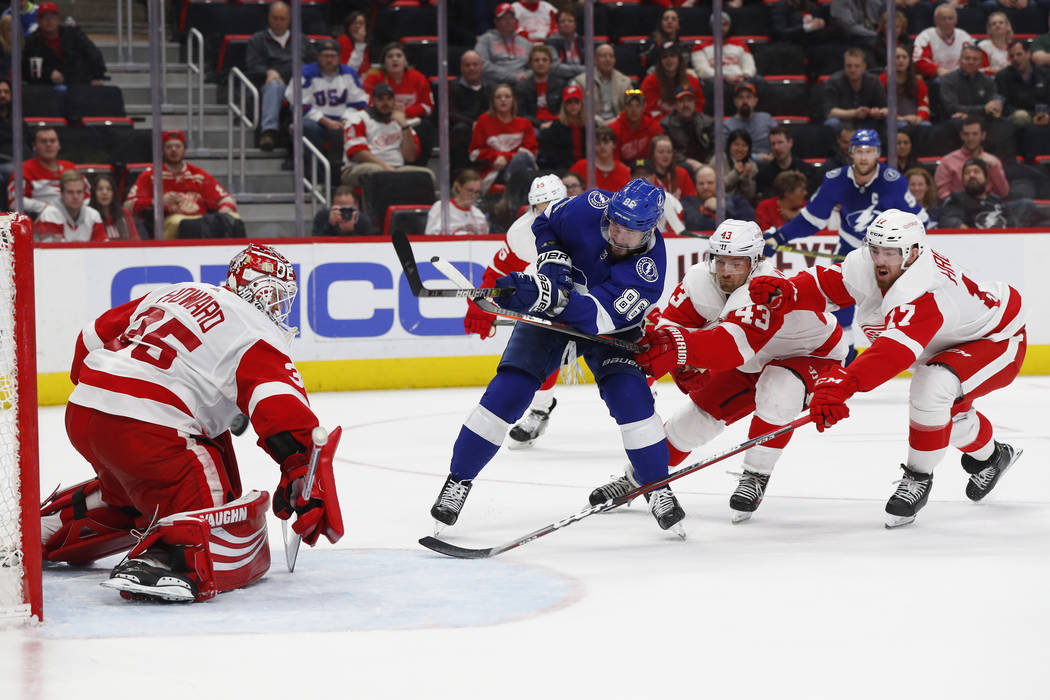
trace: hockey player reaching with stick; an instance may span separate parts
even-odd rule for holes
[[[682,463],[694,449],[716,437],[730,424],[751,414],[749,438],[764,435],[790,423],[803,411],[817,376],[841,365],[849,346],[832,314],[786,310],[777,298],[763,306],[751,301],[747,282],[757,276],[783,276],[763,255],[763,234],[755,222],[727,219],[712,233],[704,260],[691,268],[671,296],[656,326],[647,332],[641,343],[649,348],[636,358],[646,372],[656,378],[669,372],[690,400],[665,423],[672,467]],[[733,523],[747,520],[760,504],[774,466],[791,437],[791,431],[745,452],[743,471],[730,501]],[[602,502],[607,486],[594,492],[591,503]]]
[[[282,520],[298,513],[293,530],[312,546],[322,534],[334,543],[344,534],[332,470],[332,458],[339,434],[336,430],[318,455],[315,479],[308,495],[301,494],[308,469],[313,429],[319,425],[299,375],[287,352],[295,330],[286,324],[298,289],[293,266],[272,247],[252,244],[231,260],[225,286],[196,283],[168,285],[104,313],[82,331],[77,340],[71,372],[74,387],[65,415],[68,438],[94,469],[96,478],[55,493],[41,509],[44,560],[82,564],[134,547],[103,584],[127,597],[183,602],[212,598],[216,593],[247,585],[264,575],[270,565],[266,524],[267,492],[251,491],[243,495],[229,428],[238,414],[246,414],[259,437],[258,444],[280,465],[279,482],[273,496],[273,510]]]
[[[613,334],[632,340],[639,338],[646,310],[660,298],[664,285],[666,258],[663,240],[655,228],[663,212],[663,191],[642,180],[634,180],[612,195],[597,188],[551,204],[533,223],[537,252],[535,275],[518,272],[496,279],[495,286],[515,288],[512,295],[495,299],[508,310],[541,314],[590,334]],[[439,526],[455,524],[479,471],[495,456],[510,425],[522,415],[538,388],[560,364],[571,338],[544,328],[520,323],[515,326],[494,376],[477,407],[468,416],[454,445],[449,474],[430,512]],[[587,343],[578,348],[596,378],[600,394],[620,429],[629,465],[625,479],[636,485],[657,481],[667,475],[668,453],[663,426],[643,372],[629,352],[607,344]],[[661,528],[679,530],[684,513],[668,485],[647,493],[650,509]]]
[[[528,195],[529,208],[512,224],[507,233],[505,245],[498,250],[483,276],[481,288],[493,288],[498,278],[516,272],[535,273],[536,239],[532,230],[533,222],[551,203],[567,196],[566,187],[558,176],[552,174],[538,177],[532,181]],[[528,410],[522,419],[510,429],[508,447],[512,449],[521,449],[531,446],[546,430],[551,414],[557,403],[553,390],[560,372],[556,368],[536,393]],[[472,300],[468,299],[464,326],[467,334],[477,333],[483,340],[494,335],[496,316],[482,309]]]
[[[881,213],[868,228],[863,247],[848,254],[843,262],[829,267],[815,267],[791,278],[764,276],[752,279],[749,290],[756,304],[779,298],[788,308],[817,310],[855,306],[858,322],[872,345],[847,368],[835,368],[818,378],[810,404],[810,415],[821,431],[850,415],[846,402],[857,392],[869,391],[909,368],[913,371],[909,394],[909,450],[902,477],[886,505],[886,527],[894,527],[912,522],[929,497],[934,467],[942,460],[950,444],[962,452],[962,468],[970,475],[965,495],[975,502],[985,497],[1022,452],[994,439],[990,421],[973,407],[976,399],[1010,384],[1019,372],[1027,347],[1022,295],[1004,282],[981,282],[929,246],[922,221],[914,213],[892,210]]]
[[[852,163],[848,168],[837,168],[826,173],[822,184],[800,212],[778,231],[766,233],[766,256],[773,256],[776,249],[794,239],[815,234],[826,226],[835,207],[839,205],[839,243],[838,254],[844,256],[859,246],[867,228],[884,210],[895,209],[916,213],[924,224],[928,220],[926,213],[908,189],[908,182],[897,170],[880,164],[881,142],[877,132],[871,129],[859,129],[851,136],[849,152]],[[853,322],[853,308],[836,310],[834,314],[844,329],[850,330]],[[855,355],[852,346],[852,333],[846,333],[851,345],[847,365]]]

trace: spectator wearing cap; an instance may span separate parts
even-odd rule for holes
[[[648,156],[651,139],[663,132],[660,122],[645,111],[645,95],[640,89],[632,88],[625,91],[623,111],[607,125],[616,133],[617,145],[617,158],[623,162],[628,163]]]
[[[50,242],[103,241],[107,239],[101,216],[96,210],[89,206],[85,206],[86,186],[84,176],[76,169],[63,172],[60,178],[60,198],[57,203],[46,206],[34,224],[35,240]]]
[[[555,75],[569,80],[584,72],[585,68],[582,57],[581,44],[581,38],[577,33],[575,12],[571,7],[559,9],[556,18],[557,26],[556,31],[550,34],[545,42],[555,53],[555,65],[552,71]]]
[[[952,193],[964,189],[963,168],[965,163],[972,158],[979,158],[986,163],[986,174],[992,193],[1004,198],[1009,195],[1009,186],[1001,160],[994,155],[984,150],[983,146],[987,135],[981,118],[977,116],[968,116],[963,122],[959,134],[962,145],[959,149],[948,153],[940,159],[935,174],[935,180],[938,197],[943,199]]]
[[[852,47],[844,51],[844,68],[831,75],[823,85],[824,97],[823,112],[826,125],[838,130],[847,121],[855,128],[869,128],[878,129],[884,122],[887,113],[885,90],[877,77],[866,72],[867,62],[863,49]]]
[[[325,39],[318,46],[318,61],[302,65],[302,134],[317,148],[339,162],[342,158],[343,114],[348,109],[365,109],[368,99],[358,75],[352,67],[340,63],[340,46],[335,40]],[[285,99],[291,104],[294,98],[293,85],[287,85]]]
[[[540,168],[550,170],[565,170],[578,160],[583,157],[585,146],[585,136],[583,106],[584,91],[577,85],[571,84],[565,86],[560,97],[560,107],[558,117],[546,128],[540,130],[538,142],[539,148],[536,161]]]
[[[755,210],[755,220],[761,230],[766,231],[770,229],[778,230],[799,213],[807,202],[807,176],[797,170],[785,170],[776,176],[772,185],[772,196],[759,202]]]
[[[483,79],[490,88],[500,83],[513,84],[528,77],[528,58],[532,43],[518,33],[517,21],[512,4],[504,2],[497,5],[494,16],[495,28],[490,30],[479,36],[474,49],[482,58],[484,66],[483,71]]]
[[[169,130],[162,133],[162,204],[164,211],[163,231],[154,233],[154,237],[173,238],[210,238],[243,237],[245,232],[234,198],[204,169],[185,162],[186,138],[182,131]],[[124,206],[148,227],[152,224],[154,170],[150,167],[141,173],[133,185]]]
[[[594,83],[592,90],[595,117],[598,124],[606,125],[618,116],[623,109],[625,92],[634,86],[629,78],[615,68],[615,53],[613,47],[607,43],[596,45],[594,56]],[[581,73],[573,81],[582,88],[585,88],[585,74]]]
[[[616,135],[609,126],[598,126],[595,131],[595,182],[592,186],[611,192],[617,191],[630,181],[630,169],[616,158]],[[581,159],[575,162],[570,170],[579,175],[581,179],[586,178],[587,163],[586,159]]]
[[[678,45],[672,42],[665,42],[660,48],[657,54],[658,60],[652,71],[643,80],[641,87],[646,97],[646,108],[652,116],[661,119],[672,112],[675,106],[675,95],[680,87],[690,87],[697,96],[697,110],[702,111],[704,103],[703,95],[697,78],[688,74],[686,64],[683,60]]]
[[[54,2],[41,2],[37,8],[37,29],[26,38],[23,51],[23,79],[32,84],[52,85],[61,90],[70,85],[100,85],[106,76],[106,65],[100,50],[82,30],[75,26],[61,24],[59,10]]]
[[[657,229],[666,235],[671,234],[679,235],[685,231],[684,211],[681,202],[672,194],[665,192],[663,213],[657,224]],[[653,185],[657,185],[654,168],[651,162],[645,158],[636,158],[629,163],[631,180],[638,178],[643,179]]]
[[[726,134],[738,129],[746,130],[750,134],[753,146],[754,159],[760,163],[767,162],[771,157],[770,152],[769,133],[776,123],[771,114],[763,111],[757,111],[758,99],[756,84],[748,79],[737,84],[734,90],[734,104],[737,112],[723,122],[723,129]]]
[[[723,42],[722,49],[722,62],[724,79],[731,84],[736,84],[745,79],[755,78],[756,68],[754,58],[745,41],[731,35],[731,20],[729,14],[723,11],[721,17]],[[714,41],[710,40],[694,47],[691,53],[691,64],[700,79],[714,78]]]
[[[551,4],[543,0],[518,0],[511,5],[517,21],[518,32],[531,42],[535,44],[541,43],[557,29],[557,9]]]
[[[690,177],[710,157],[713,134],[713,119],[696,109],[696,95],[691,87],[680,85],[675,94],[675,109],[660,121],[661,130],[672,140],[674,152],[674,163],[683,166],[690,172]]]
[[[552,74],[553,52],[550,47],[544,44],[536,44],[530,49],[529,60],[531,76],[517,83],[516,90],[520,115],[526,118],[536,127],[542,129],[548,127],[557,117],[560,110],[561,94],[566,85],[566,81]]]
[[[483,62],[481,56],[473,50],[468,50],[461,56],[459,77],[453,82],[449,95],[449,111],[450,133],[451,165],[454,170],[461,170],[469,166],[469,148],[474,124],[480,115],[488,109],[491,95],[489,89],[482,80]]]
[[[492,91],[489,110],[481,115],[475,124],[470,147],[470,160],[480,168],[484,168],[482,192],[486,192],[497,180],[504,182],[516,173],[535,169],[535,156],[538,146],[534,128],[528,120],[518,115],[516,98],[510,85],[500,84]]]
[[[404,111],[397,108],[393,87],[389,83],[383,82],[376,85],[372,93],[371,105],[364,110],[349,110],[343,115],[345,149],[341,184],[357,187],[361,176],[368,173],[382,171],[422,171],[433,177],[433,172],[427,168],[411,165],[419,155],[420,142],[413,128],[409,125]]]
[[[756,194],[757,198],[768,197],[773,193],[775,180],[781,173],[789,171],[801,172],[806,178],[809,191],[813,191],[820,185],[816,169],[796,156],[793,152],[793,138],[789,127],[785,125],[778,125],[769,130],[770,159],[760,165],[756,178]]]
[[[267,19],[268,27],[252,35],[247,43],[245,60],[248,77],[257,85],[261,85],[260,130],[259,147],[265,151],[272,151],[276,144],[281,109],[287,86],[292,76],[292,45],[290,27],[290,10],[286,3],[279,1],[270,5]],[[301,35],[302,63],[308,63],[314,61],[314,51],[306,36]]]

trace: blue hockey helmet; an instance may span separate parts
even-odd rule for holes
[[[873,129],[858,129],[853,135],[850,140],[850,146],[851,152],[854,147],[861,146],[870,146],[876,148],[881,154],[881,141],[877,132]]]
[[[612,195],[607,204],[601,227],[603,235],[608,243],[615,243],[610,239],[609,224],[614,223],[623,228],[644,233],[639,247],[646,246],[663,212],[665,197],[663,190],[643,179],[637,178]]]

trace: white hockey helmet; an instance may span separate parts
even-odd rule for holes
[[[901,253],[902,259],[902,269],[906,269],[908,257],[912,248],[917,246],[920,256],[925,248],[925,227],[916,214],[896,209],[891,209],[881,213],[868,228],[864,240],[865,245],[898,249]]]
[[[229,289],[262,312],[287,334],[294,335],[297,329],[287,325],[286,320],[291,313],[298,289],[296,275],[293,265],[273,247],[253,243],[234,257],[229,264],[226,285]]]
[[[538,177],[532,181],[528,195],[528,204],[531,206],[546,202],[555,201],[567,197],[567,189],[559,176],[552,174],[544,176]]]
[[[714,260],[716,256],[728,256],[747,257],[752,261],[751,270],[764,258],[763,252],[765,245],[764,237],[760,228],[756,222],[731,219],[725,219],[716,229],[709,239],[709,250],[705,255],[712,272],[714,271]]]

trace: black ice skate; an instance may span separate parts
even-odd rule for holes
[[[932,483],[932,474],[924,474],[910,470],[904,465],[900,465],[904,472],[903,478],[897,482],[897,489],[887,502],[885,509],[887,514],[885,524],[886,528],[893,528],[913,522],[918,511],[926,505]]]
[[[601,504],[607,501],[621,497],[639,486],[638,482],[634,478],[633,466],[629,462],[625,468],[625,472],[623,476],[616,478],[612,481],[593,490],[589,496],[589,503],[593,506]],[[629,507],[631,502],[626,503]]]
[[[522,449],[531,446],[545,431],[549,422],[550,414],[558,403],[555,397],[547,410],[530,409],[520,421],[511,428],[508,434],[509,440],[507,444],[509,449]]]
[[[455,524],[459,514],[472,487],[472,480],[458,481],[449,474],[430,512],[435,521],[435,535],[439,534],[443,526],[450,526]]]
[[[196,583],[189,578],[172,570],[158,558],[146,553],[140,558],[125,560],[113,569],[108,580],[101,583],[103,587],[111,588],[121,592],[122,597],[135,600],[152,600],[166,602],[192,602],[196,599],[197,591]]]
[[[668,484],[644,494],[650,509],[659,526],[664,530],[671,530],[681,538],[685,540],[686,534],[681,523],[685,516],[684,512]]]
[[[730,499],[729,503],[732,513],[731,519],[734,524],[748,520],[761,503],[770,475],[762,474],[745,469],[739,476],[738,484]]]
[[[966,494],[969,499],[976,502],[985,497],[994,487],[1000,478],[1007,470],[1022,454],[1024,450],[1016,450],[1008,444],[996,442],[994,452],[988,460],[979,461],[964,453],[961,459],[963,468],[970,476],[966,488]]]

